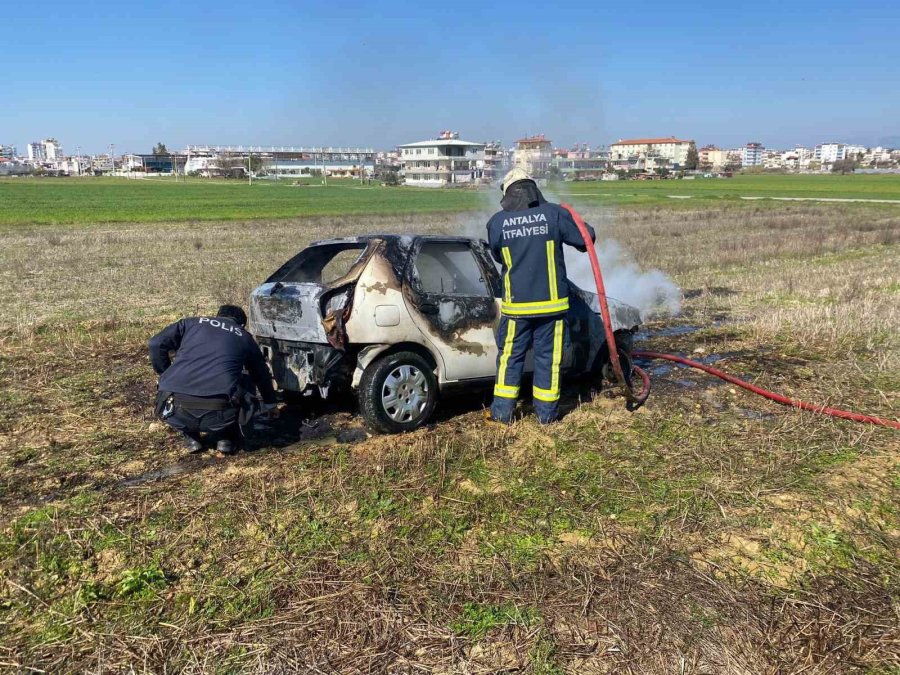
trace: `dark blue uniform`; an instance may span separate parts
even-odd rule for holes
[[[559,205],[545,201],[532,181],[521,181],[511,185],[504,200],[504,209],[493,216],[488,223],[488,238],[493,257],[502,265],[503,294],[500,325],[498,331],[498,371],[491,411],[493,419],[505,422],[511,418],[518,395],[525,360],[529,347],[534,350],[534,409],[540,421],[546,423],[557,419],[560,393],[560,366],[567,336],[565,316],[569,308],[569,290],[562,245],[567,244],[585,252],[584,240],[569,213]],[[510,194],[518,190],[524,194],[518,201]],[[588,226],[593,240],[595,232]]]
[[[259,347],[249,333],[232,319],[220,317],[193,317],[183,319],[168,326],[149,341],[150,357],[153,368],[159,375],[159,392],[163,399],[173,394],[174,404],[164,421],[195,439],[198,432],[214,432],[226,438],[237,434],[238,407],[234,402],[244,389],[258,388],[264,403],[274,403],[276,399],[269,371]],[[169,356],[170,350],[177,352],[174,363]],[[249,378],[242,374],[246,367]]]

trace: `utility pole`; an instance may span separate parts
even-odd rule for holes
[[[115,153],[114,155],[115,144],[111,143],[109,146],[110,150],[111,170],[111,175],[115,177]]]

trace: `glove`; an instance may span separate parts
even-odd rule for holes
[[[260,406],[260,412],[261,416],[270,419],[277,419],[280,415],[280,411],[278,408],[276,403],[262,403]]]

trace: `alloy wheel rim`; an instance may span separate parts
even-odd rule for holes
[[[388,375],[382,387],[382,405],[385,412],[393,421],[400,423],[409,423],[418,420],[423,414],[428,401],[428,383],[422,371],[411,365],[400,365],[393,369]]]

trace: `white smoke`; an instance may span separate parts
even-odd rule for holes
[[[595,248],[602,273],[607,297],[632,305],[639,310],[643,320],[671,315],[676,315],[680,312],[682,296],[681,290],[669,276],[659,269],[643,270],[623,246],[613,239],[602,239],[602,227],[612,219],[612,214],[603,213],[600,219],[592,219],[598,237]],[[487,239],[486,223],[499,208],[499,195],[485,193],[485,207],[483,211],[461,217],[457,230],[458,234],[475,239]],[[597,292],[588,255],[568,246],[564,246],[564,255],[569,281],[586,291]],[[549,201],[560,203],[564,201],[542,187],[542,192]]]
[[[642,270],[627,250],[614,240],[599,240],[595,246],[607,296],[633,306],[640,311],[642,319],[678,314],[681,306],[682,292],[670,277],[659,269]],[[595,292],[596,288],[589,256],[567,246],[564,253],[568,278],[571,282],[583,289]]]

